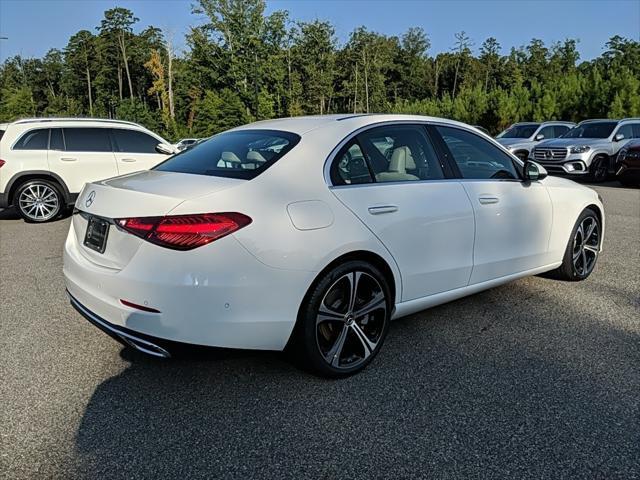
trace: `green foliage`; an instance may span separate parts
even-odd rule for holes
[[[577,121],[595,117],[640,116],[640,41],[614,36],[606,43],[604,53],[594,60],[579,63],[578,41],[569,39],[549,45],[535,38],[528,45],[511,47],[505,56],[497,39],[491,37],[479,44],[477,56],[473,50],[474,41],[463,32],[452,34],[452,49],[431,55],[429,35],[420,27],[411,28],[398,37],[373,32],[364,27],[355,28],[344,45],[337,43],[334,26],[327,21],[292,22],[284,10],[267,14],[265,0],[196,0],[192,11],[205,19],[187,33],[188,51],[176,58],[170,40],[157,28],[136,29],[139,21],[131,10],[119,7],[107,10],[98,26],[77,32],[62,51],[53,48],[41,59],[13,57],[0,66],[0,122],[33,115],[101,116],[136,121],[174,140],[182,136],[207,136],[250,121],[285,116],[347,112],[390,112],[441,116],[484,126],[495,133],[516,121],[558,119]]]

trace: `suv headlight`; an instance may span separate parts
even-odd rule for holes
[[[584,153],[590,150],[590,147],[586,145],[581,145],[583,146],[574,146],[570,148],[570,152],[572,153],[579,154]]]

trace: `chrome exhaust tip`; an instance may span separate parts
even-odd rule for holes
[[[89,310],[76,299],[67,291],[72,306],[84,317],[91,323],[106,333],[113,338],[130,347],[149,355],[161,358],[171,358],[170,353],[162,347],[148,340],[124,331],[112,325]]]

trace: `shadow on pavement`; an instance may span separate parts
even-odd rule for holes
[[[582,312],[567,311],[567,306],[551,302],[534,289],[519,282],[445,305],[394,323],[382,353],[364,373],[345,380],[329,381],[301,372],[276,353],[215,350],[196,358],[162,361],[126,349],[120,353],[131,365],[97,387],[84,413],[76,438],[77,457],[75,477],[99,478],[103,476],[170,478],[409,478],[482,478],[632,478],[640,472],[639,405],[640,377],[630,369],[640,361],[637,336],[602,324]],[[514,305],[504,298],[524,298]],[[639,355],[629,359],[627,347]],[[544,312],[535,310],[546,301]]]

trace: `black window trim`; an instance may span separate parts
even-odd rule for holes
[[[463,128],[457,125],[439,122],[428,123],[428,128],[431,128],[435,139],[440,147],[446,161],[454,172],[456,179],[468,181],[488,181],[511,182],[524,182],[523,173],[523,169],[524,165],[520,165],[520,161],[518,160],[509,152],[500,145],[488,141],[484,138],[469,129]],[[452,153],[441,135],[436,128],[438,126],[451,128],[463,131],[471,134],[477,137],[481,140],[490,144],[495,147],[509,157],[519,177],[514,179],[498,178],[476,179],[468,178],[464,178],[454,158]]]

